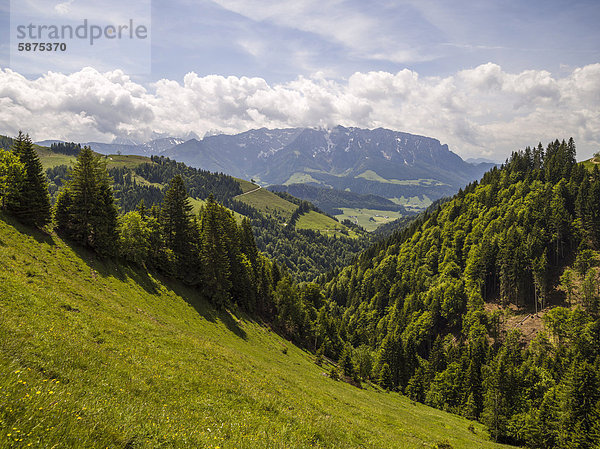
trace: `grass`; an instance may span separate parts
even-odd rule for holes
[[[52,168],[61,165],[73,166],[76,161],[77,157],[54,152],[46,147],[36,146],[36,149],[42,163],[44,169]],[[133,168],[144,163],[151,163],[151,159],[149,157],[134,155],[109,155],[107,156],[101,155],[102,158],[106,160],[108,169],[116,167],[122,167]]]
[[[106,156],[107,160],[107,167],[108,169],[116,167],[134,168],[142,164],[147,163],[152,163],[150,158],[145,156],[131,155],[113,155],[115,154]]]
[[[272,217],[285,221],[289,220],[293,212],[297,209],[296,205],[265,189],[262,188],[247,194],[239,195],[234,198],[245,203]],[[241,189],[248,188],[247,184],[245,188],[243,185]],[[255,189],[250,189],[250,191]]]
[[[428,196],[423,194],[424,195],[418,196],[406,197],[402,196],[399,198],[390,198],[390,200],[397,204],[404,206],[407,211],[414,212],[420,212],[424,210],[432,204],[433,202]]]
[[[367,170],[356,177],[372,181],[383,183],[400,185],[413,186],[441,186],[446,184],[440,182],[434,179],[424,179],[406,180],[390,179],[386,179],[382,177],[372,170]]]
[[[76,157],[50,151],[48,148],[44,147],[36,146],[37,153],[43,166],[44,170],[55,167],[61,165],[73,166],[76,161]]]
[[[247,318],[213,310],[196,291],[141,270],[97,258],[81,248],[70,246],[54,235],[45,235],[22,228],[0,213],[0,447],[171,448],[399,448],[424,448],[446,440],[454,448],[502,448],[488,440],[480,424],[474,423],[475,433],[468,431],[471,421],[417,404],[397,394],[381,392],[371,387],[362,390],[327,378],[309,354],[284,341],[267,328]]]
[[[235,178],[238,182],[241,188],[243,193],[246,193],[255,190],[260,186],[250,181],[245,180],[237,178]]]
[[[362,226],[366,230],[370,232],[374,231],[379,225],[395,220],[402,217],[402,213],[393,211],[386,211],[369,209],[347,208],[340,208],[344,214],[336,215],[336,218],[341,221],[347,219]]]
[[[325,215],[311,210],[308,213],[301,215],[296,224],[296,229],[311,229],[331,236],[336,235],[344,235],[352,238],[356,238],[358,237],[356,233],[340,223]]]
[[[287,185],[299,183],[312,183],[321,184],[321,182],[312,177],[310,174],[301,172],[295,172],[284,183],[284,185]]]
[[[600,158],[596,157],[593,157],[581,163],[589,170],[592,170],[594,166],[600,164]]]

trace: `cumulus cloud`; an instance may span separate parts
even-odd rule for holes
[[[422,77],[414,71],[356,73],[344,81],[327,79],[320,73],[311,78],[301,77],[289,82],[271,85],[261,78],[187,74],[182,81],[164,79],[146,86],[136,83],[121,71],[101,73],[90,67],[69,75],[50,72],[32,81],[11,70],[0,70],[0,133],[14,135],[21,128],[38,140],[54,138],[81,141],[95,140],[110,141],[116,136],[144,140],[158,133],[181,137],[195,131],[199,136],[214,128],[233,133],[259,127],[295,127],[334,126],[383,127],[437,138],[462,156],[486,156],[502,160],[513,150],[559,138],[575,137],[580,159],[600,150],[600,63],[575,69],[560,78],[547,72],[530,70],[519,73],[507,73],[498,65],[490,63],[446,77]]]
[[[63,15],[70,13],[72,2],[73,4],[74,0],[67,0],[67,1],[59,3],[54,7],[55,10],[58,14]]]

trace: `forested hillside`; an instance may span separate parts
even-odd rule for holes
[[[46,229],[116,265],[128,263],[150,274],[183,284],[217,310],[237,310],[272,327],[281,336],[315,353],[318,366],[337,360],[327,368],[330,379],[341,379],[358,387],[373,381],[385,390],[401,392],[411,399],[485,423],[494,440],[538,448],[587,448],[600,444],[600,290],[600,173],[597,163],[576,164],[574,140],[560,141],[514,153],[508,161],[397,232],[367,249],[349,266],[337,270],[334,265],[350,255],[352,240],[292,229],[296,222],[317,211],[307,202],[293,200],[283,223],[228,195],[243,191],[239,182],[223,175],[214,176],[162,158],[139,170],[116,171],[117,185],[135,192],[138,185],[158,185],[161,199],[148,207],[143,201],[126,214],[118,210],[105,161],[86,147],[78,151],[77,159],[67,178],[57,172],[53,180],[57,190],[52,210],[44,168],[29,138],[20,134],[9,151],[0,151],[0,197],[2,209],[29,227]],[[276,254],[294,253],[295,272],[311,273],[317,263],[334,270],[318,277],[321,284],[297,282],[291,272],[258,251],[261,238],[265,246],[277,242]],[[211,192],[195,214],[185,184],[198,195]],[[242,219],[214,199],[222,194],[224,202],[242,214]],[[26,273],[34,279],[41,268],[34,266]],[[168,187],[163,191],[161,182],[170,177]],[[328,246],[320,253],[319,242]],[[321,257],[326,253],[340,259]]]
[[[29,137],[20,134],[10,151],[0,151],[0,194],[4,211],[0,212],[0,336],[0,370],[2,445],[82,445],[86,447],[263,447],[267,446],[372,447],[409,447],[434,446],[467,448],[474,444],[491,447],[480,427],[463,420],[410,404],[402,398],[374,397],[372,391],[352,391],[355,387],[337,382],[344,374],[318,354],[317,365],[328,365],[329,377],[298,349],[289,350],[280,337],[270,336],[268,328],[305,347],[316,345],[320,336],[336,332],[317,284],[298,284],[257,250],[248,219],[238,224],[232,212],[215,202],[212,194],[194,216],[182,175],[174,174],[160,204],[147,209],[142,202],[134,211],[119,215],[104,160],[87,147],[81,149],[67,181],[61,186],[51,211],[47,180]],[[348,413],[352,413],[352,432],[347,433]],[[430,418],[442,423],[424,426]],[[282,379],[285,385],[284,393],[277,387]]]
[[[591,171],[575,161],[575,142],[554,141],[545,150],[541,145],[514,153],[504,166],[487,172],[481,181],[472,183],[441,207],[361,255],[358,262],[340,271],[326,285],[326,295],[336,306],[340,337],[354,346],[345,350],[360,360],[362,354],[376,351],[371,375],[387,388],[400,391],[417,401],[484,421],[497,440],[543,448],[587,448],[599,443],[600,417],[600,359],[597,352],[600,342],[600,279],[598,266],[600,243],[600,173],[596,164]],[[543,316],[544,327],[526,347],[520,330],[507,327],[508,309],[517,307],[533,314],[531,321]],[[334,352],[325,340],[323,352]]]
[[[343,266],[368,245],[369,241],[365,234],[363,239],[350,238],[344,235],[330,236],[308,229],[297,229],[292,225],[240,201],[234,198],[242,193],[239,180],[226,175],[193,168],[161,156],[151,156],[136,164],[113,164],[108,170],[117,205],[121,213],[132,212],[142,201],[145,208],[150,209],[163,201],[168,182],[176,175],[181,176],[191,198],[205,200],[212,194],[216,201],[250,219],[259,250],[264,252],[283,266],[298,280],[310,281],[322,274],[339,267]],[[57,165],[46,170],[51,194],[55,196],[68,178],[70,168],[66,165]],[[51,150],[60,154],[77,155],[82,150],[79,144],[53,144]],[[298,210],[297,217],[301,215],[301,203],[289,205]],[[102,156],[103,161],[111,160],[106,156]],[[340,224],[342,231],[347,227]],[[120,156],[126,159],[133,156]]]

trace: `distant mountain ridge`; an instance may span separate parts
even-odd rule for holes
[[[437,139],[380,128],[374,130],[339,126],[331,129],[297,128],[281,129],[257,129],[234,135],[223,134],[208,136],[200,140],[193,139],[164,151],[164,155],[197,167],[226,173],[246,179],[254,179],[262,185],[278,184],[283,185],[304,183],[362,194],[372,194],[387,198],[404,200],[411,197],[426,197],[430,201],[453,193],[480,176],[494,164],[468,164]]]
[[[170,137],[163,137],[144,143],[138,144],[134,142],[123,139],[116,139],[112,143],[90,142],[81,143],[82,146],[88,146],[93,150],[99,153],[104,154],[141,155],[149,156],[152,155],[159,155],[165,152],[165,151],[185,142],[186,140],[182,138]],[[48,147],[55,143],[65,142],[61,140],[43,140],[35,143],[39,145]]]
[[[383,197],[414,210],[421,210],[436,199],[453,194],[473,180],[478,179],[495,164],[482,162],[474,164],[466,162],[437,139],[381,128],[371,129],[337,126],[330,129],[317,128],[255,129],[233,135],[209,132],[202,138],[190,138],[162,137],[143,144],[120,140],[111,143],[87,142],[93,150],[105,154],[163,155],[191,166],[215,172],[221,172],[244,179],[252,179],[263,186],[274,185],[306,184],[356,193]],[[42,141],[40,145],[49,145],[55,141]]]

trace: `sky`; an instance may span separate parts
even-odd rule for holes
[[[157,136],[184,136],[191,132],[201,135],[212,130],[234,133],[260,127],[335,126],[383,127],[437,138],[461,156],[504,160],[512,151],[552,140],[574,137],[581,160],[600,150],[600,1],[443,1],[247,0],[102,1],[100,11],[91,0],[13,0],[22,6],[51,15],[97,18],[117,20],[115,13],[126,4],[137,4],[136,19],[145,7],[151,15],[149,64],[140,70],[141,56],[104,52],[97,46],[86,58],[40,59],[31,54],[26,66],[10,60],[10,17],[15,18],[17,8],[7,0],[0,0],[0,134],[14,135],[21,128],[38,140],[55,139],[108,142],[117,137],[144,141]]]

